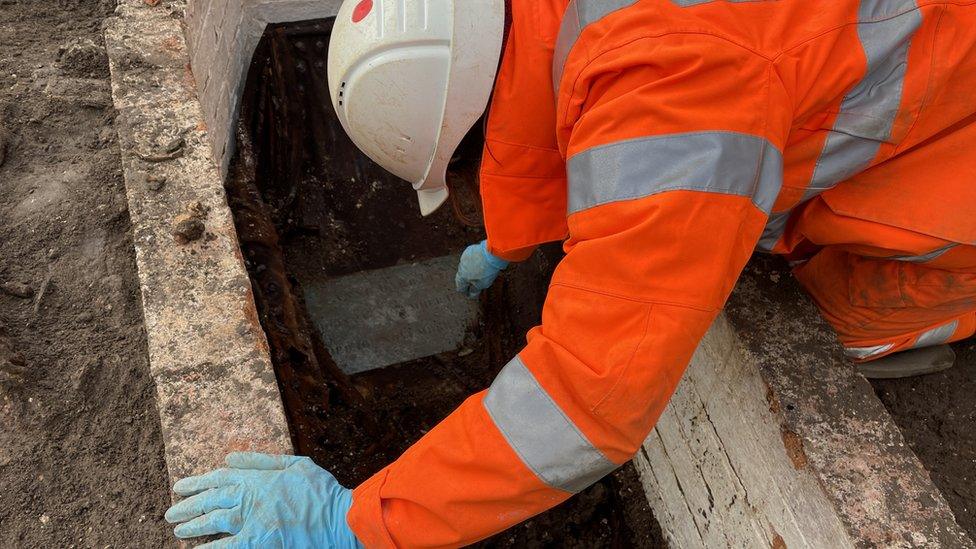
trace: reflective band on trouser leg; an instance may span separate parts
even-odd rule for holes
[[[915,263],[925,263],[937,259],[958,245],[957,243],[952,243],[927,253],[914,256],[899,256],[890,258],[894,260]]]
[[[551,487],[568,492],[575,493],[587,487],[618,467],[593,445],[551,398],[517,355],[499,374],[484,397],[483,403],[494,423],[523,462],[541,480]]]
[[[847,357],[859,360],[871,358],[886,352],[893,348],[894,344],[890,343],[886,344],[866,347],[845,347],[844,353]]]
[[[949,323],[926,331],[918,336],[911,348],[919,348],[943,344],[947,342],[952,337],[959,325],[959,321],[955,320]]]
[[[781,188],[783,163],[780,151],[763,138],[747,134],[723,131],[713,131],[654,136],[617,142],[588,149],[574,155],[567,161],[569,215],[594,207],[614,202],[639,199],[667,191],[687,190],[749,197],[758,209],[767,215]]]
[[[956,320],[925,331],[918,335],[910,348],[914,349],[928,347],[942,344],[948,342],[955,333],[959,325],[959,321]],[[895,343],[888,343],[879,345],[863,347],[847,347],[844,349],[845,355],[853,359],[862,360],[871,358],[886,353],[895,347]]]
[[[832,130],[828,135],[803,201],[808,200],[831,188],[868,167],[880,149],[881,143],[890,138],[895,119],[901,102],[911,39],[921,23],[921,17],[914,0],[861,0],[859,8],[858,36],[867,60],[867,70],[865,76],[844,98]]]
[[[568,55],[586,27],[598,21],[610,13],[634,4],[638,0],[572,0],[564,13],[555,47],[553,62],[553,88],[558,95],[560,82]]]

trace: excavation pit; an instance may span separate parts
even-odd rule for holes
[[[331,22],[327,20],[269,26],[255,53],[243,94],[236,155],[229,168],[228,193],[261,321],[267,333],[296,453],[308,455],[353,487],[387,464],[472,394],[487,387],[501,367],[522,347],[526,330],[538,324],[549,278],[561,254],[558,245],[546,248],[527,263],[512,266],[480,301],[470,301],[454,291],[453,273],[461,250],[485,236],[479,222],[475,176],[481,150],[480,127],[464,141],[450,169],[453,202],[428,218],[421,218],[413,190],[365,158],[345,136],[328,101],[325,72],[310,69],[324,64]],[[485,542],[485,546],[663,546],[634,467],[629,465],[555,509]]]

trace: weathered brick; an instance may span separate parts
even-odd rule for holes
[[[229,162],[233,149],[236,116],[247,68],[266,25],[272,23],[333,17],[337,12],[342,0],[189,0],[186,10],[187,18],[186,25],[187,41],[191,54],[191,66],[198,88],[198,92],[213,148],[214,158],[222,177],[226,176]]]

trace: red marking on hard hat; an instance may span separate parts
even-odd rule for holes
[[[369,14],[373,7],[373,0],[361,0],[357,6],[354,9],[352,16],[352,22],[357,23],[363,19]]]

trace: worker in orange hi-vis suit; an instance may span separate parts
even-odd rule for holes
[[[905,354],[969,337],[976,326],[976,2],[965,0],[510,0],[418,2],[347,0],[337,17],[330,54],[330,81],[339,118],[357,145],[379,164],[414,184],[424,214],[448,198],[443,173],[457,143],[490,103],[481,183],[488,240],[465,251],[458,275],[459,290],[477,296],[509,261],[525,259],[539,243],[563,239],[566,255],[554,274],[540,324],[488,389],[473,396],[390,465],[354,490],[331,524],[367,547],[445,547],[472,543],[550,508],[630,459],[661,414],[700,339],[721,308],[754,249],[785,255],[854,360],[886,365],[902,375],[935,367]],[[289,518],[256,519],[245,512],[241,523],[265,532]],[[267,498],[283,498],[317,517],[297,491]],[[314,527],[306,520],[280,529]],[[198,489],[221,485],[198,481]]]

